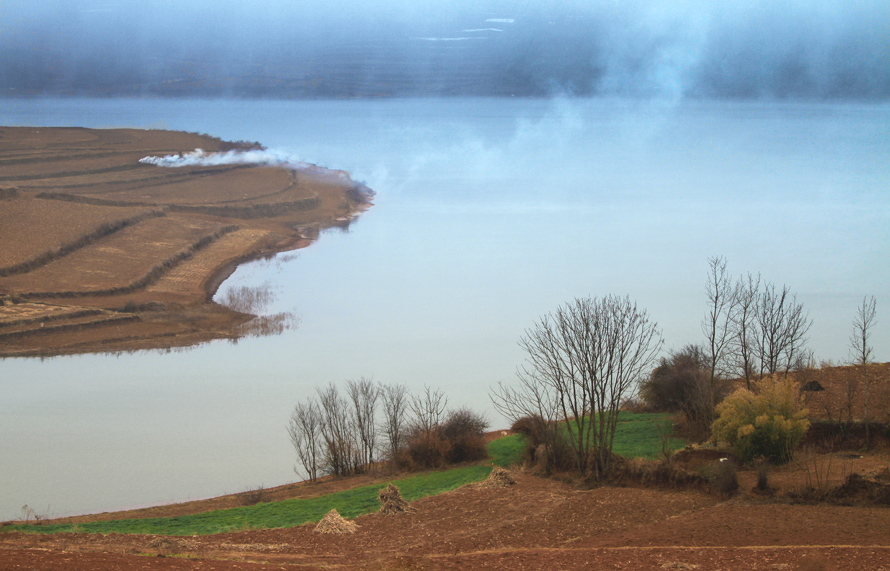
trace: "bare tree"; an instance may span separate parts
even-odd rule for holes
[[[397,455],[404,445],[406,416],[409,402],[408,389],[403,385],[383,385],[381,389],[384,417],[384,423],[382,430],[387,446],[386,454],[391,461],[396,459]]]
[[[442,466],[446,462],[447,446],[442,434],[442,429],[447,403],[447,399],[441,391],[431,389],[425,385],[424,393],[411,399],[409,406],[412,416],[408,447],[409,455],[416,466],[427,468]]]
[[[317,481],[322,452],[322,413],[317,401],[311,400],[309,402],[296,405],[287,428],[290,439],[305,472],[311,482]],[[295,466],[295,472],[300,473]]]
[[[442,391],[434,390],[425,385],[424,394],[411,398],[409,405],[410,410],[413,416],[412,423],[413,427],[418,431],[429,432],[440,427],[445,417],[445,412],[447,404],[447,399]]]
[[[508,385],[502,382],[489,394],[496,409],[514,424],[521,419],[528,419],[535,430],[538,443],[544,447],[542,458],[545,470],[549,471],[555,468],[556,450],[563,436],[557,424],[559,417],[559,396],[552,383],[537,382],[534,377],[521,369],[517,371],[518,386]]]
[[[376,405],[380,393],[378,388],[372,380],[362,377],[359,380],[347,380],[347,393],[353,406],[353,418],[358,439],[360,444],[359,457],[360,465],[369,469],[373,468],[374,452],[376,448]]]
[[[871,332],[876,323],[876,299],[872,296],[863,298],[862,304],[857,309],[857,313],[853,323],[853,327],[850,337],[850,346],[854,359],[854,364],[860,369],[864,398],[864,419],[866,434],[866,448],[871,448],[871,443],[869,425],[869,392],[871,380],[868,375],[868,366],[872,361],[873,350],[869,343]]]
[[[738,299],[738,294],[726,269],[726,258],[714,256],[708,259],[708,278],[706,288],[708,303],[708,311],[701,324],[702,330],[706,338],[705,351],[706,362],[709,373],[710,393],[716,400],[718,380],[724,377],[729,368],[728,360],[733,343],[734,333],[734,321]],[[716,402],[711,402],[710,408],[716,407]]]
[[[760,286],[760,275],[754,276],[750,273],[745,277],[740,277],[735,286],[736,303],[732,321],[733,331],[733,353],[735,357],[736,369],[746,380],[746,389],[751,390],[751,383],[755,368],[754,331],[756,327],[756,309],[758,305]]]
[[[650,322],[645,311],[640,309],[627,298],[610,296],[600,299],[592,298],[576,299],[542,318],[532,329],[527,330],[519,344],[526,352],[526,363],[519,372],[522,387],[518,393],[500,392],[504,396],[523,395],[552,400],[561,420],[565,422],[579,473],[583,475],[592,469],[595,477],[599,477],[608,469],[620,405],[623,399],[645,375],[661,344],[660,335],[655,324]],[[543,386],[540,391],[527,388],[537,384]]]
[[[755,314],[757,326],[754,330],[754,339],[760,363],[759,371],[761,376],[765,374],[774,374],[780,371],[787,375],[798,353],[803,350],[806,340],[806,335],[812,323],[788,287],[784,285],[779,291],[772,283],[768,283],[760,294]]]
[[[321,431],[325,446],[324,450],[322,468],[328,473],[338,476],[346,476],[356,473],[361,464],[356,435],[353,429],[355,424],[348,402],[341,398],[336,386],[332,383],[322,390],[318,390],[319,402],[323,415]]]

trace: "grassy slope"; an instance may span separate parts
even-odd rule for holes
[[[662,444],[658,428],[659,426],[663,434],[670,435],[673,423],[672,415],[661,413],[639,413],[619,412],[619,420],[613,445],[613,452],[627,458],[635,458],[640,457],[654,460],[662,455]],[[669,437],[666,445],[673,451],[684,447],[687,443],[681,439]]]
[[[68,533],[72,532],[180,535],[209,534],[254,529],[292,527],[319,520],[331,509],[336,509],[343,517],[350,518],[376,511],[379,507],[377,493],[385,484],[377,484],[307,499],[294,499],[175,517],[103,521],[86,523],[12,526],[5,529],[44,533]],[[670,415],[621,413],[614,446],[615,452],[626,457],[658,457],[661,452],[661,441],[655,423],[670,428]],[[475,465],[416,475],[393,481],[407,501],[411,501],[449,491],[468,483],[481,481],[491,472],[491,466]],[[488,446],[493,464],[506,467],[521,462],[525,452],[525,438],[521,435],[514,435],[492,441]],[[681,447],[684,442],[671,438],[674,447]]]
[[[654,459],[662,456],[662,444],[659,427],[664,435],[670,435],[673,423],[672,415],[660,413],[638,413],[620,412],[612,451],[626,458],[639,458]],[[496,440],[489,445],[489,452],[495,465],[504,467],[521,462],[525,451],[526,443],[524,436],[517,434]],[[678,438],[668,437],[666,445],[671,450],[676,450],[685,446],[685,441]]]
[[[335,509],[344,517],[351,518],[379,510],[378,492],[385,484],[366,486],[310,499],[294,499],[169,518],[133,519],[72,524],[13,526],[22,531],[46,533],[73,532],[102,533],[124,533],[182,535],[221,533],[249,529],[292,527],[308,522],[320,520],[330,509]],[[491,471],[491,466],[469,466],[442,471],[417,475],[393,481],[399,488],[405,499],[409,501],[455,489],[465,484],[485,479]]]

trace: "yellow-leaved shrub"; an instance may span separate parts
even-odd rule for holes
[[[746,462],[762,457],[774,464],[785,463],[792,458],[794,450],[809,427],[809,422],[806,418],[807,411],[804,407],[796,384],[790,379],[775,375],[759,381],[757,394],[742,388],[728,397],[715,408],[718,417],[711,427],[712,436],[716,440],[727,444]]]

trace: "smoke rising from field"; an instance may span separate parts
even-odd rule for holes
[[[0,93],[6,96],[65,95],[223,96],[230,97],[352,97],[474,95],[517,96],[622,96],[675,99],[680,97],[885,100],[890,98],[890,4],[883,0],[752,0],[627,0],[567,0],[518,4],[504,0],[437,2],[398,0],[315,2],[271,0],[258,3],[161,0],[111,3],[98,0],[7,0],[0,11]]]
[[[160,157],[154,156],[145,157],[139,160],[140,163],[170,168],[202,166],[214,166],[248,164],[285,167],[295,169],[305,169],[314,166],[299,160],[286,152],[271,150],[232,150],[224,152],[206,152],[200,148],[191,152]]]
[[[346,172],[339,170],[332,170],[299,160],[288,152],[269,149],[233,150],[222,152],[207,152],[200,148],[191,152],[162,156],[148,156],[139,160],[140,163],[166,168],[205,167],[231,165],[249,165],[278,167],[308,172],[315,177],[350,185],[352,198],[360,202],[369,202],[377,193],[360,181],[353,181]]]

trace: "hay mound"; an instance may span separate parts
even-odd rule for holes
[[[488,478],[484,482],[485,485],[491,487],[505,487],[516,484],[516,480],[508,470],[500,467],[494,467]]]
[[[319,521],[313,532],[329,534],[337,534],[354,533],[358,527],[354,522],[344,519],[334,508]]]
[[[401,513],[417,511],[411,507],[402,496],[397,486],[390,483],[386,488],[379,491],[378,497],[381,504],[380,513],[384,515],[391,515]]]

